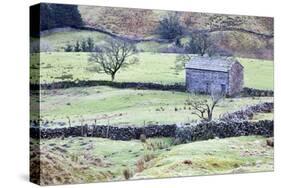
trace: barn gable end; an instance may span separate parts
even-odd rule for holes
[[[243,90],[244,81],[244,77],[243,70],[244,68],[237,60],[232,66],[229,72],[229,83],[230,91],[229,95],[232,96],[238,94]]]
[[[221,91],[230,96],[240,93],[243,87],[243,66],[237,61],[233,59],[225,58],[221,58],[215,57],[217,58],[203,57],[197,57],[192,59],[185,65],[186,73],[186,87],[187,91],[191,92],[206,93],[210,94],[212,90]]]

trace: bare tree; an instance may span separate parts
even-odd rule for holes
[[[193,54],[200,54],[202,56],[207,53],[208,53],[208,49],[210,49],[212,45],[212,42],[209,37],[209,34],[205,32],[195,32],[191,34],[191,38],[190,41],[186,47],[187,52]]]
[[[175,62],[175,66],[174,70],[175,68],[175,72],[177,75],[180,71],[184,70],[184,67],[187,62],[190,61],[191,57],[187,54],[181,54],[177,55],[174,64]]]
[[[156,29],[156,33],[160,35],[161,38],[170,40],[171,41],[177,39],[177,38],[182,36],[184,28],[181,23],[180,18],[180,13],[178,12],[170,12],[161,20],[160,21],[158,26]]]
[[[196,31],[198,32],[194,32],[190,35],[191,37],[190,41],[185,47],[186,52],[190,54],[198,54],[202,56],[203,56],[206,54],[209,56],[231,56],[233,55],[231,51],[221,48],[217,38],[211,37],[209,33],[205,31]]]
[[[195,98],[189,99],[187,101],[188,105],[190,105],[192,112],[192,114],[196,115],[201,119],[207,121],[211,121],[213,117],[213,113],[214,109],[220,101],[224,98],[225,94],[224,92],[212,89],[210,96],[210,100],[204,99],[193,99]]]
[[[116,39],[107,39],[104,45],[100,47],[99,46],[98,52],[94,52],[90,54],[89,62],[97,63],[95,64],[99,66],[94,69],[96,72],[102,71],[107,74],[111,75],[111,79],[113,82],[115,78],[115,74],[123,67],[124,68],[130,65],[134,64],[139,61],[136,57],[132,58],[129,58],[132,56],[138,53],[137,52],[135,45],[132,43],[127,41]]]

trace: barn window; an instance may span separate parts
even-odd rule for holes
[[[225,84],[221,84],[221,91],[222,93],[226,93],[226,85]]]

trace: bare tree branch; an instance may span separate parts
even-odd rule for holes
[[[212,89],[209,101],[205,99],[200,99],[200,97],[195,97],[198,99],[194,99],[194,97],[191,99],[190,97],[187,101],[187,104],[190,105],[191,109],[193,110],[192,113],[193,114],[197,116],[201,119],[207,121],[211,121],[213,117],[213,113],[214,109],[219,102],[219,101],[223,99],[225,95],[224,93],[220,91],[216,91],[215,89]]]
[[[129,57],[130,57],[137,54],[137,51],[135,46],[133,43],[122,40],[116,39],[107,39],[105,45],[99,48],[100,52],[95,52],[91,53],[89,58],[89,62],[92,62],[99,66],[99,69],[95,69],[95,71],[101,70],[105,73],[111,75],[112,82],[115,78],[115,74],[123,67],[126,67],[137,62],[138,60],[136,57],[130,60]]]

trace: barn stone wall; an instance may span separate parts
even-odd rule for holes
[[[218,90],[216,91],[221,91],[222,87],[222,83],[224,85],[226,94],[230,93],[229,92],[228,72],[211,71],[192,69],[186,69],[186,87],[189,92],[209,93],[210,93],[211,89]]]
[[[233,64],[232,67],[229,72],[229,95],[233,96],[234,95],[241,93],[242,90],[243,92],[244,76],[243,67],[238,63],[237,62]]]

